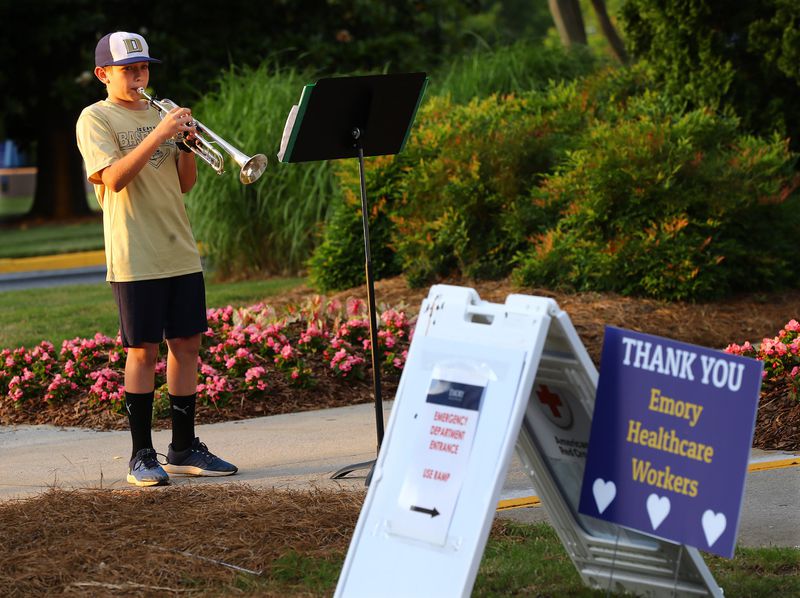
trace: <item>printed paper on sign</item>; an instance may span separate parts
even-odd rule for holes
[[[440,545],[444,545],[467,468],[489,376],[476,364],[450,362],[438,364],[433,370],[424,405],[417,415],[419,422],[413,448],[413,455],[403,481],[395,512],[390,521],[391,532]]]

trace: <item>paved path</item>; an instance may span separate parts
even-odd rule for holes
[[[70,284],[89,284],[103,282],[106,277],[105,255],[102,250],[26,258],[0,258],[0,292],[6,291],[56,286]]]
[[[356,406],[198,426],[197,433],[212,450],[240,466],[240,473],[230,478],[173,478],[172,484],[245,483],[254,487],[277,488],[298,488],[316,486],[323,488],[364,488],[366,470],[361,470],[342,480],[329,479],[332,473],[347,465],[375,458],[376,441],[373,405]],[[102,432],[79,429],[62,429],[50,426],[0,426],[0,501],[33,496],[52,486],[67,488],[132,488],[124,481],[131,440],[128,431]],[[752,546],[779,545],[800,548],[800,455],[753,451],[751,466],[765,468],[749,473],[739,535],[739,545]],[[507,474],[501,497],[501,505],[530,504],[531,500],[519,500],[537,494],[515,456]],[[503,509],[499,516],[528,521],[547,520],[543,507]],[[170,431],[158,431],[153,433],[156,450],[166,452]]]

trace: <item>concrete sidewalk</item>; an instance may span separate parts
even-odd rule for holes
[[[238,465],[241,472],[230,478],[185,478],[173,476],[171,484],[241,483],[264,488],[364,488],[366,470],[360,470],[341,480],[330,480],[331,474],[345,466],[373,459],[377,453],[373,404],[355,406],[199,426],[196,433],[214,452]],[[72,428],[66,429],[49,426],[0,426],[0,500],[31,497],[53,486],[64,488],[134,488],[125,482],[130,448],[130,434],[126,431],[101,432]],[[745,546],[779,546],[800,547],[800,465],[800,455],[753,451],[739,532],[739,544]],[[529,522],[547,520],[545,509],[538,507],[507,508],[516,505],[531,505],[536,492],[515,455],[512,461],[502,491],[500,516]],[[164,453],[170,440],[170,431],[154,431],[155,450]],[[386,403],[386,422],[391,403]],[[156,487],[143,491],[160,491]]]

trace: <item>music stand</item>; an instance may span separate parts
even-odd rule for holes
[[[380,378],[380,361],[378,357],[378,333],[369,237],[368,210],[364,172],[364,157],[397,154],[403,149],[428,82],[425,72],[325,78],[304,87],[299,104],[292,107],[285,126],[278,158],[280,162],[288,163],[351,158],[358,158],[360,178],[362,218],[373,374],[373,384],[378,452],[383,441],[384,425]],[[345,466],[332,475],[332,479],[339,479],[354,471],[370,468],[365,484],[369,485],[375,460]]]

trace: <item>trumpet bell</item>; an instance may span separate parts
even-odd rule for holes
[[[262,175],[266,168],[268,163],[268,160],[266,156],[262,154],[256,154],[248,159],[241,166],[240,176],[239,177],[242,184],[250,184],[254,182]]]

